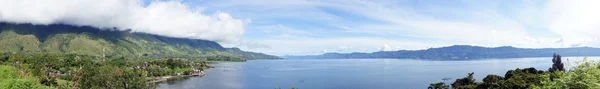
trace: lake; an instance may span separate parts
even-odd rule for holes
[[[444,78],[452,78],[444,82],[451,83],[456,79],[466,77],[468,73],[473,72],[477,81],[479,81],[488,74],[494,74],[502,76],[509,70],[519,68],[526,68],[533,67],[539,70],[547,70],[552,65],[551,58],[545,58],[523,58],[501,59],[493,59],[462,61],[435,61],[404,59],[301,59],[279,60],[250,60],[246,62],[221,62],[210,65],[216,67],[205,71],[208,75],[201,77],[192,77],[174,81],[170,81],[159,84],[158,89],[272,89],[276,88],[289,89],[293,87],[301,89],[400,89],[426,89],[430,83],[439,82]],[[576,65],[576,61],[583,59],[582,57],[562,57],[566,67],[571,67]],[[591,57],[587,59],[598,59],[599,57]]]

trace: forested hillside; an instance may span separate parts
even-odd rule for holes
[[[280,57],[259,53],[243,51],[236,48],[225,48],[213,41],[197,39],[178,38],[168,37],[150,34],[113,29],[101,29],[85,26],[76,26],[56,24],[52,25],[40,25],[22,24],[0,23],[0,53],[14,53],[18,52],[33,53],[59,53],[76,54],[105,57],[121,57],[144,58],[181,58],[204,59],[232,60],[239,59],[277,59]]]

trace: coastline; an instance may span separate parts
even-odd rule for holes
[[[198,75],[185,75],[169,76],[164,76],[152,77],[148,77],[145,79],[149,81],[146,83],[152,83],[150,84],[165,82],[175,80],[181,79],[189,77],[201,77],[207,75],[206,73],[201,73]],[[202,70],[207,70],[215,67],[209,66],[207,67],[205,67],[207,68]],[[211,63],[210,61],[209,63]]]
[[[148,81],[148,83],[157,83],[169,81],[176,80],[188,77],[201,77],[206,75],[205,72],[204,74],[196,75],[198,76],[190,75],[186,75],[170,76],[166,76],[154,77],[150,77],[146,79],[151,81]]]

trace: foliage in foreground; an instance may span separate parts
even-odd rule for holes
[[[142,89],[153,88],[154,84],[148,83],[153,77],[184,75],[187,74],[194,69],[200,69],[209,68],[206,61],[194,60],[172,59],[136,60],[121,58],[114,58],[110,59],[98,58],[91,56],[72,54],[53,54],[47,53],[37,54],[17,53],[13,54],[9,53],[0,54],[0,89],[69,89],[73,88],[86,89]]]
[[[20,78],[16,68],[15,68],[11,66],[4,65],[0,65],[0,88],[5,89],[54,89],[54,88],[42,85],[42,84],[35,82],[38,81],[33,78]]]
[[[555,55],[553,59],[553,66],[548,71],[538,70],[534,68],[530,68],[510,70],[504,75],[504,77],[497,75],[490,74],[485,77],[482,82],[474,82],[473,83],[474,79],[472,79],[473,73],[469,73],[468,77],[458,79],[453,83],[451,84],[453,89],[600,89],[600,62],[590,61],[586,58],[577,66],[568,71],[564,71],[564,67],[559,55]],[[448,89],[448,87],[442,87],[445,86],[449,86],[442,82],[430,84],[429,89]]]
[[[567,72],[560,72],[554,73],[554,77],[555,75],[557,77],[553,79],[546,79],[540,82],[545,85],[543,86],[536,86],[532,88],[541,89],[600,89],[600,62],[594,61],[588,61],[584,59],[584,62]],[[551,77],[551,75],[543,75],[547,77]]]

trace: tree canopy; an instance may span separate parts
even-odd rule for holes
[[[458,79],[452,84],[452,88],[457,89],[596,89],[600,88],[600,62],[591,61],[587,61],[587,57],[577,66],[573,68],[568,71],[565,71],[561,58],[560,54],[554,54],[552,60],[553,63],[551,68],[547,71],[542,70],[538,70],[534,68],[526,68],[522,69],[518,68],[514,70],[509,70],[505,73],[504,77],[497,75],[490,74],[483,78],[483,82],[476,82],[472,77],[474,73],[468,73],[468,76],[463,78]],[[442,83],[433,83],[427,88],[436,88],[442,86],[449,86]]]

